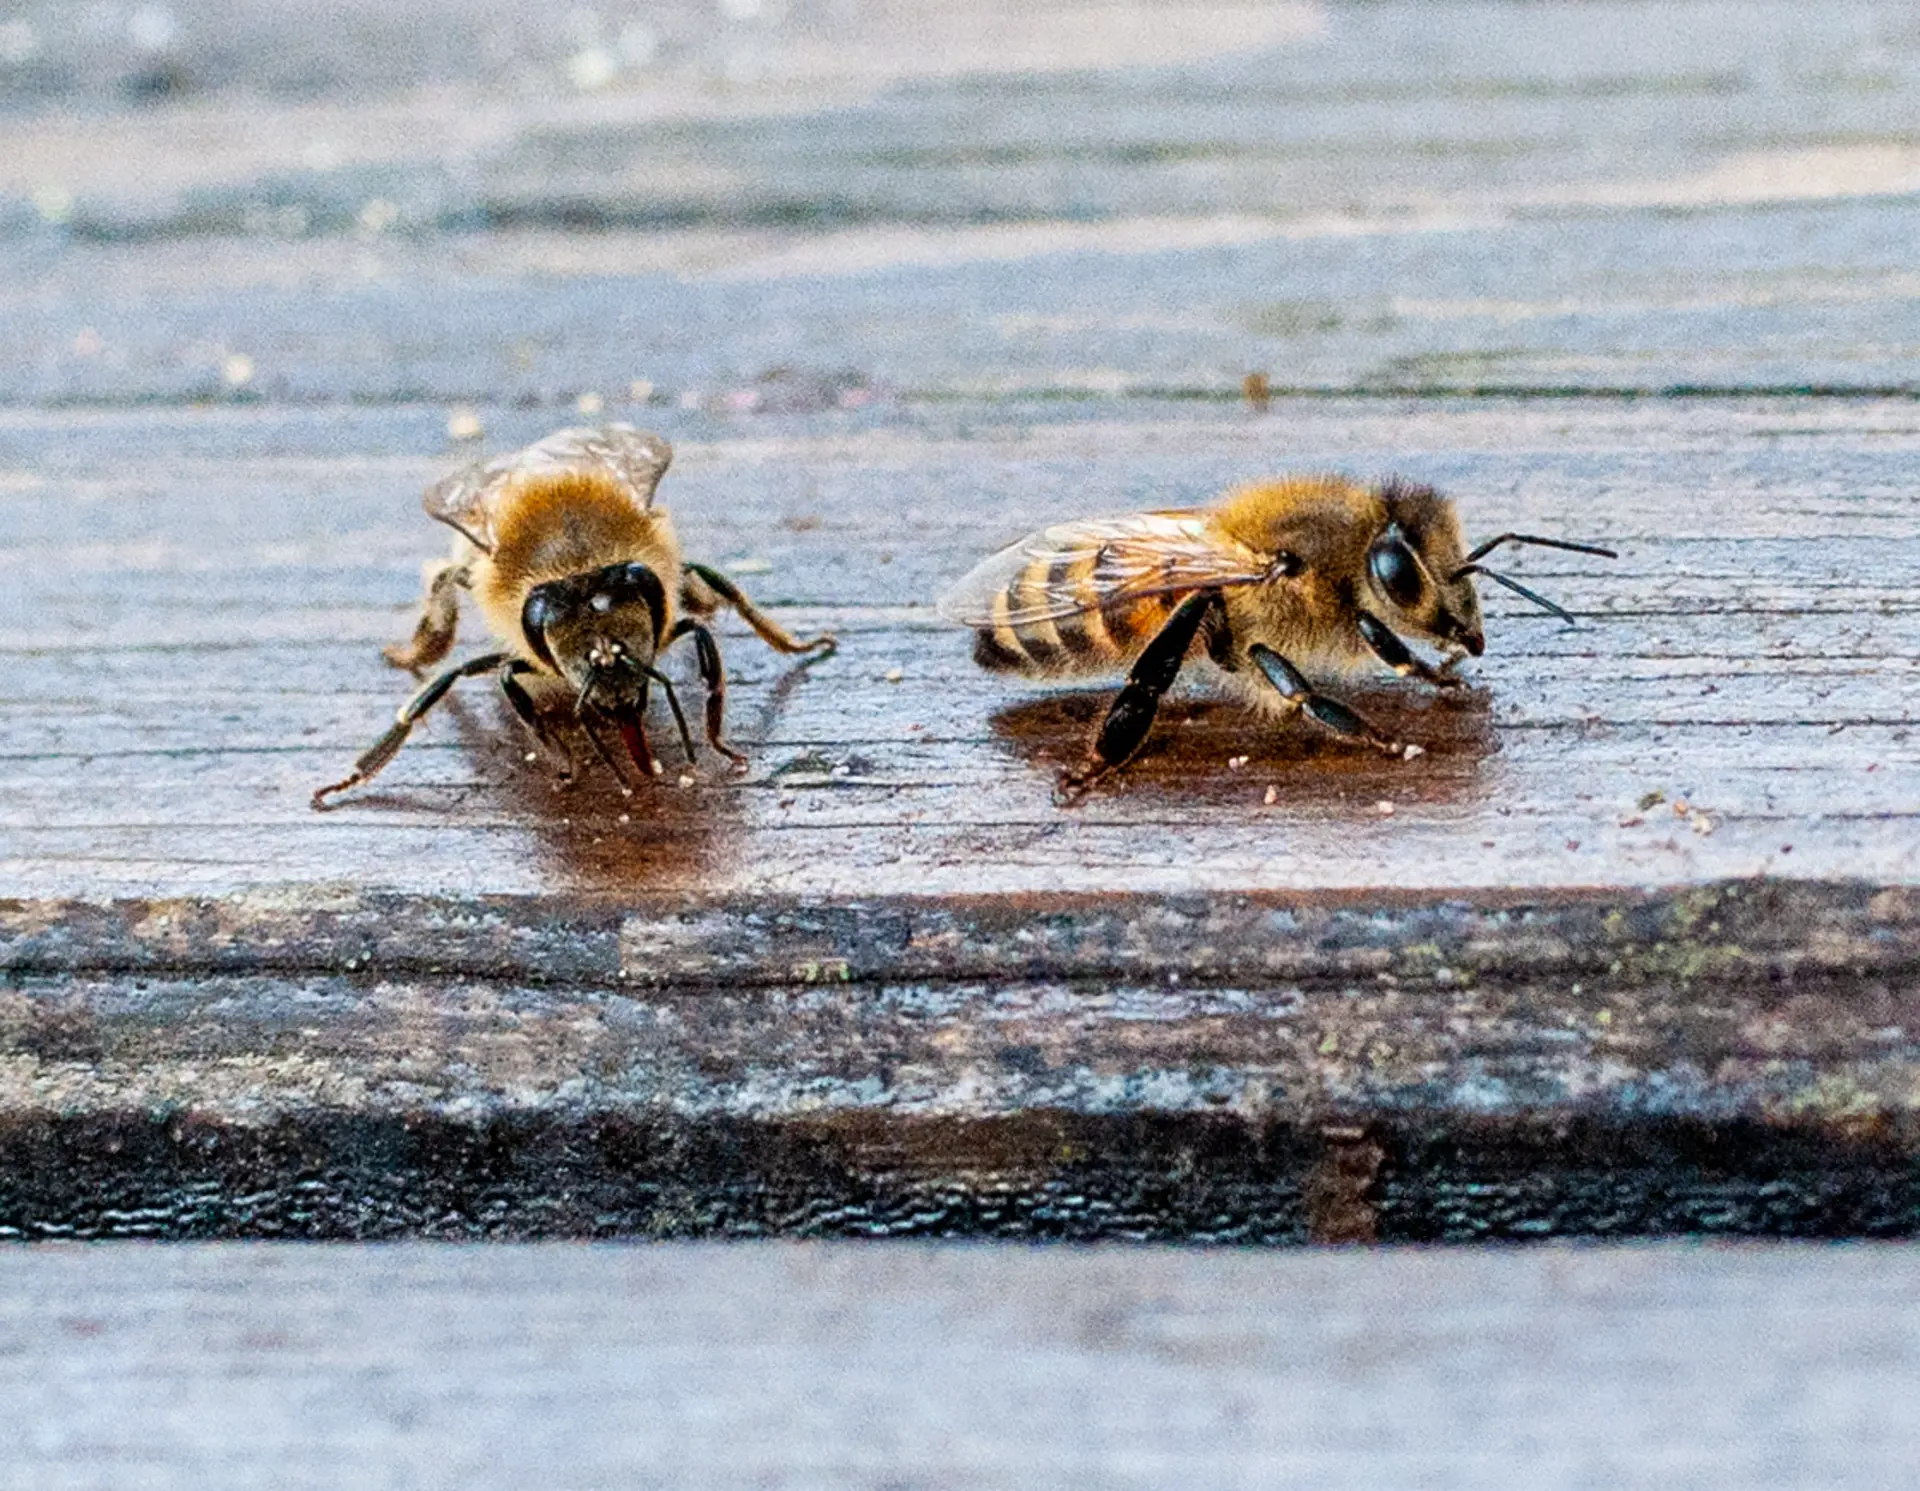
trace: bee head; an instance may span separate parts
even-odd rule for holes
[[[1393,482],[1381,491],[1390,517],[1367,550],[1365,582],[1389,627],[1477,657],[1484,652],[1484,629],[1477,593],[1468,574],[1462,573],[1461,538],[1452,504],[1429,487]]]
[[[666,592],[657,574],[643,563],[622,563],[536,585],[528,594],[521,612],[521,629],[534,656],[564,677],[578,691],[579,701],[613,713],[643,700],[666,618]]]

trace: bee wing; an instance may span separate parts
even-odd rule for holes
[[[969,627],[1014,626],[1080,614],[1116,601],[1216,587],[1255,583],[1272,577],[1271,563],[1210,533],[1204,509],[1139,513],[1069,522],[1048,527],[984,560],[940,599],[939,610],[947,619]],[[1036,561],[1045,561],[1051,574],[1074,575],[1040,588],[1024,587],[1016,604],[1010,594],[1005,611],[996,611],[995,604]]]
[[[556,432],[519,451],[472,464],[430,486],[423,495],[423,507],[430,516],[458,530],[485,551],[494,547],[492,512],[495,498],[511,481],[526,476],[603,469],[623,484],[641,508],[650,508],[658,483],[672,461],[672,447],[664,437],[623,424],[600,427],[571,427]]]

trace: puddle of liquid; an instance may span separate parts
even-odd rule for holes
[[[1333,736],[1307,720],[1272,718],[1235,702],[1206,699],[1165,702],[1141,753],[1095,788],[1095,795],[1122,790],[1134,801],[1158,799],[1177,804],[1244,802],[1250,789],[1272,790],[1271,807],[1337,815],[1373,816],[1380,801],[1466,802],[1486,793],[1479,766],[1499,749],[1489,692],[1475,687],[1439,693],[1409,685],[1341,690],[1339,697],[1390,737],[1422,748],[1412,760],[1398,760]],[[1052,693],[1001,709],[990,721],[996,740],[1034,769],[1054,773],[1081,761],[1114,696],[1113,689]]]

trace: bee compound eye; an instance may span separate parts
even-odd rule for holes
[[[1388,539],[1376,544],[1369,554],[1369,565],[1373,578],[1393,603],[1402,608],[1413,608],[1419,601],[1425,588],[1418,563],[1406,545],[1396,539]]]

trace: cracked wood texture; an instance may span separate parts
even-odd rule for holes
[[[0,957],[0,1228],[12,1235],[448,1235],[939,1232],[1287,1239],[1705,1231],[1906,1234],[1920,1222],[1915,471],[1920,28],[1904,6],[1715,4],[1162,6],[667,5],[632,25],[522,5],[205,4],[74,26],[28,3],[0,36]],[[1301,468],[1409,476],[1454,494],[1471,537],[1517,528],[1611,545],[1619,561],[1519,550],[1508,567],[1575,613],[1572,629],[1490,589],[1489,650],[1456,696],[1362,676],[1339,688],[1424,755],[1389,763],[1193,692],[1174,696],[1141,761],[1071,812],[1048,798],[1108,696],[982,674],[930,601],[983,554],[1047,521],[1205,501],[1231,482]],[[306,801],[383,728],[408,686],[377,654],[407,631],[421,563],[445,548],[416,493],[451,464],[596,416],[656,427],[679,451],[661,490],[691,555],[727,568],[788,627],[839,633],[835,657],[797,668],[727,625],[733,731],[753,765],[619,796],[602,774],[561,792],[481,684],[434,716],[375,786],[318,815]]]

